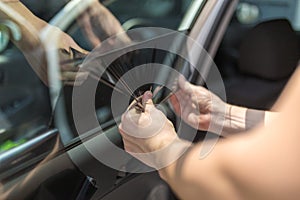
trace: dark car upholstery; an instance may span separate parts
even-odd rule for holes
[[[289,77],[293,72],[297,64],[298,58],[298,41],[297,36],[293,30],[292,27],[288,21],[284,19],[280,20],[275,20],[264,22],[258,25],[251,30],[247,35],[242,42],[240,49],[240,56],[238,66],[240,71],[245,74],[249,75],[253,75],[263,79],[272,80],[280,80]]]
[[[290,76],[296,68],[299,57],[299,42],[296,34],[288,20],[281,19],[274,20],[263,22],[246,32],[241,41],[237,52],[236,53],[236,66],[222,66],[222,62],[219,67],[227,67],[235,68],[234,73],[227,73],[224,77],[224,81],[227,94],[227,100],[229,103],[236,104],[259,109],[267,109],[271,107],[278,97],[284,87]],[[221,69],[221,72],[227,70]]]

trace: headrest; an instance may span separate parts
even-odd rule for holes
[[[246,35],[241,44],[240,49],[240,56],[238,65],[241,72],[247,74],[256,76],[262,78],[272,80],[277,80],[289,77],[293,72],[297,65],[299,57],[299,47],[298,40],[297,36],[288,20],[282,19],[277,20],[273,20],[261,23],[256,26]]]

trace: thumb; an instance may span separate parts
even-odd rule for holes
[[[143,94],[142,99],[142,101],[143,105],[148,104],[153,105],[153,103],[152,99],[153,95],[151,91],[147,91]]]

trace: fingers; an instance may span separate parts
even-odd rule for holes
[[[61,71],[64,71],[75,72],[79,71],[80,67],[79,69],[79,66],[75,66],[71,64],[64,64],[62,65],[61,66]]]
[[[184,77],[185,76],[180,75],[178,79],[178,84],[180,89],[189,94],[192,93],[192,84],[191,84],[187,81],[186,80]]]
[[[132,105],[129,108],[124,114],[122,117],[122,126],[119,127],[127,134],[131,135],[132,137],[139,138],[146,138],[151,137],[157,134],[164,126],[167,120],[166,116],[159,110],[154,106],[152,99],[152,93],[150,92],[146,92],[142,97],[141,95],[142,101],[147,104],[145,104],[145,112],[136,112],[136,111]]]
[[[87,79],[89,75],[89,73],[87,72],[62,72],[61,75],[61,79],[64,83],[64,84],[72,86],[79,86],[83,84]]]
[[[181,110],[180,104],[178,100],[176,95],[175,94],[171,96],[170,99],[170,103],[171,103],[174,110],[176,114],[180,116],[180,108]]]
[[[151,91],[147,91],[141,96],[137,97],[137,99],[139,102],[141,98],[142,106],[146,107],[145,108],[145,111],[150,105],[154,106],[152,99],[153,96]],[[134,109],[137,102],[136,100],[133,100],[127,109],[127,111]]]
[[[152,99],[152,94],[150,91],[146,91],[142,96],[137,97],[137,100],[133,100],[127,109],[126,113],[125,111],[125,116],[122,116],[122,121],[125,120],[125,117],[131,116],[131,120],[132,118],[134,122],[138,124],[143,122],[142,121],[144,120],[146,114],[147,116],[150,112],[149,106],[154,106]],[[145,112],[136,112],[135,107],[138,102],[137,101],[142,102],[142,106],[144,106],[145,110]]]
[[[147,102],[147,104],[152,104],[153,106],[152,98],[153,96],[151,91],[147,91],[143,94],[142,98],[142,102],[144,106]]]
[[[89,74],[88,72],[72,72],[66,71],[68,72],[63,72],[61,73],[61,77],[62,81],[85,81],[87,78]]]
[[[192,103],[191,102],[190,98],[191,99],[190,95],[185,93],[183,90],[180,90],[175,93],[175,94],[171,96],[170,101],[170,102],[172,105],[175,112],[178,116],[182,116],[181,111],[182,113],[182,110],[186,109],[185,107]]]

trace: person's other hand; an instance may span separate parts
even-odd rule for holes
[[[79,71],[79,65],[75,63],[77,62],[72,62],[72,60],[74,61],[79,58],[84,58],[89,52],[80,47],[73,39],[71,36],[62,31],[56,27],[52,26],[48,24],[47,26],[49,26],[53,35],[57,35],[57,45],[60,65],[61,73],[61,80],[67,85],[81,85],[87,78],[89,74],[89,72]]]
[[[106,39],[116,35],[120,33],[125,32],[124,31],[120,23],[112,13],[104,6],[98,1],[97,1],[85,12],[78,18],[79,23],[83,29],[84,33],[86,34],[87,38],[91,43],[93,47],[97,47],[100,43]],[[113,43],[118,42],[123,44],[117,44],[117,45],[121,45],[130,43],[131,41],[129,37],[124,33],[125,34],[121,34],[117,37],[117,41],[108,41]],[[111,44],[115,45],[116,47],[116,44]]]
[[[56,45],[58,53],[60,65],[60,72],[61,70],[60,78],[63,83],[67,85],[81,85],[87,78],[89,74],[89,72],[87,72],[79,71],[79,65],[76,64],[76,62],[71,62],[74,61],[78,58],[84,58],[88,53],[88,51],[87,51],[82,48],[75,42],[71,36],[62,31],[58,28],[49,24],[45,25],[49,30],[50,34],[56,36],[53,40],[49,40],[49,42],[56,42]],[[28,54],[32,56],[37,56],[34,54]],[[44,51],[41,48],[40,51]],[[45,49],[46,52],[49,49]],[[33,59],[32,57],[28,59]],[[41,64],[40,67],[42,66]]]
[[[170,98],[170,101],[176,114],[181,117],[184,121],[195,129],[207,131],[211,123],[217,123],[213,119],[218,116],[225,116],[226,106],[227,104],[214,94],[209,91],[203,87],[194,85],[185,80],[181,75],[178,81],[179,90]]]
[[[72,60],[74,57],[74,50],[82,55],[89,53],[77,45],[75,41],[67,34],[60,29],[56,27],[49,24],[37,17],[29,10],[19,1],[7,1],[6,4],[12,9],[19,14],[26,18],[26,20],[20,20],[23,18],[15,17],[5,9],[0,9],[0,14],[3,20],[7,20],[16,25],[19,29],[21,37],[20,39],[16,39],[13,37],[10,38],[15,45],[20,49],[26,58],[28,62],[39,77],[47,86],[48,84],[48,69],[45,51],[47,51],[40,38],[41,31],[45,29],[49,30],[49,33],[44,41],[43,40],[44,44],[51,43],[56,43],[60,61],[68,60]],[[65,83],[70,84],[74,84],[77,75],[77,80],[86,80],[88,73],[78,73],[78,67],[70,64],[61,65],[61,78]],[[54,34],[58,38],[53,39]]]
[[[155,167],[158,165],[156,156],[147,156],[147,152],[148,153],[154,152],[162,149],[178,139],[177,135],[174,128],[172,124],[161,111],[155,108],[152,101],[152,92],[146,92],[143,96],[143,104],[145,104],[145,112],[137,112],[131,105],[127,111],[123,114],[121,123],[119,126],[119,130],[122,136],[124,144],[125,150],[129,153],[143,162],[151,166]],[[164,160],[164,158],[160,158],[160,160]]]

